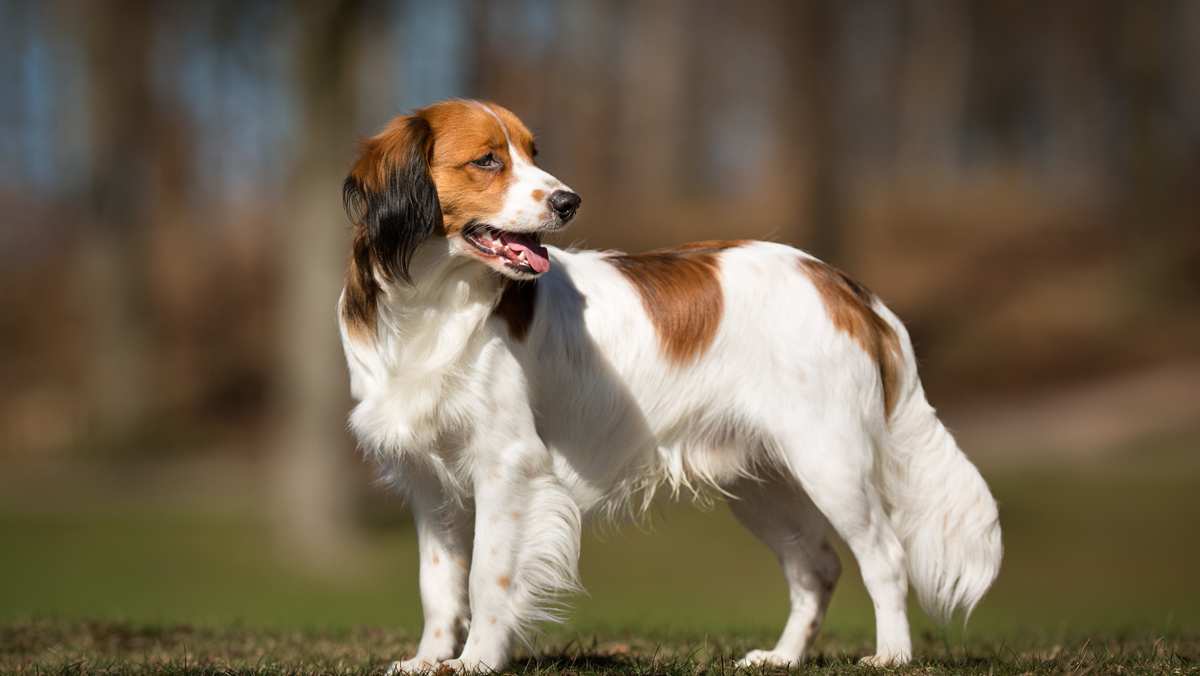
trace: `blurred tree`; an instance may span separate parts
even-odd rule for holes
[[[110,3],[63,3],[57,16],[85,47],[90,148],[86,199],[92,218],[82,231],[80,281],[93,357],[87,360],[88,416],[92,439],[108,441],[131,432],[135,424],[143,422],[149,403],[149,355],[153,353],[150,332],[147,234],[149,230],[147,187],[152,177],[153,133],[153,98],[150,77],[150,52],[153,42],[153,4],[143,0],[116,0]]]
[[[1098,59],[1105,51],[1103,42],[1104,14],[1091,12],[1091,3],[1086,0],[1058,1],[1048,6],[1048,20],[1041,49],[1045,54],[1041,96],[1046,101],[1048,132],[1043,152],[1053,169],[1054,178],[1069,191],[1084,189],[1105,177],[1102,136],[1111,122],[1105,114],[1102,72]]]
[[[559,5],[554,29],[557,37],[545,60],[550,85],[546,94],[547,119],[544,125],[535,131],[541,139],[541,162],[582,194],[585,206],[582,216],[595,222],[604,218],[609,201],[606,192],[619,175],[620,144],[611,142],[617,136],[618,114],[620,99],[618,92],[619,80],[613,64],[613,54],[619,50],[623,5],[614,2],[598,3],[570,2]],[[578,82],[588,82],[587,86],[573,86]]]
[[[787,236],[816,255],[835,262],[840,257],[844,212],[838,113],[837,80],[839,76],[835,51],[840,23],[841,4],[827,0],[814,0],[810,2],[784,2],[773,7],[778,14],[773,33],[787,67],[785,80],[777,103],[779,131],[774,161],[781,176],[794,177],[792,185],[806,187],[790,193],[797,202],[791,212],[798,215],[796,229]]]
[[[531,73],[544,73],[545,64],[540,57],[546,53],[550,36],[538,30],[539,26],[552,24],[557,9],[549,3],[518,0],[490,0],[475,3],[466,8],[470,15],[470,30],[474,38],[473,63],[475,96],[509,106],[521,101],[520,111],[516,111],[525,123],[535,129],[542,123],[545,110],[545,97],[552,87],[545,77],[531,77]]]
[[[850,267],[897,304],[932,363],[925,373],[932,381],[995,396],[993,385],[1034,384],[1196,352],[1195,290],[1200,288],[1200,237],[1191,203],[1200,162],[1200,1],[1014,3],[926,0],[679,1],[417,0],[294,3],[0,0],[0,287],[8,302],[0,335],[11,358],[0,373],[0,433],[17,428],[39,448],[120,448],[170,462],[163,449],[198,453],[257,444],[264,424],[282,420],[267,464],[288,533],[325,551],[344,534],[357,480],[342,423],[348,399],[331,316],[347,246],[336,189],[350,160],[353,134],[378,127],[388,115],[451,95],[488,96],[512,108],[539,133],[544,164],[585,195],[581,221],[558,241],[633,249],[702,237],[778,237]],[[1061,333],[1090,348],[1065,351],[1046,337]],[[1128,341],[1129,328],[1156,323],[1148,338]]]
[[[1120,28],[1116,46],[1117,76],[1121,90],[1130,93],[1122,103],[1123,121],[1129,128],[1125,150],[1125,179],[1129,181],[1133,189],[1129,195],[1137,206],[1125,207],[1142,218],[1148,208],[1160,212],[1168,204],[1172,187],[1166,176],[1176,173],[1169,145],[1176,142],[1168,126],[1161,123],[1168,110],[1168,44],[1160,38],[1172,15],[1165,6],[1148,3],[1123,4],[1117,14]]]
[[[271,482],[277,492],[278,515],[284,536],[300,547],[312,564],[332,564],[353,540],[354,461],[344,424],[348,389],[336,326],[335,304],[340,288],[349,240],[339,192],[351,158],[356,102],[352,76],[357,38],[369,6],[361,0],[306,3],[296,17],[298,28],[295,63],[295,86],[298,112],[297,157],[286,216],[280,223],[282,293],[279,330],[282,386],[282,426],[271,466]]]
[[[964,127],[970,32],[966,8],[960,0],[915,0],[906,4],[908,26],[904,64],[901,73],[897,161],[911,175],[922,181],[942,181],[955,170],[957,152]]]
[[[616,62],[625,91],[621,92],[620,133],[637,152],[626,152],[621,159],[622,190],[626,195],[659,204],[678,199],[681,194],[680,161],[686,148],[683,136],[690,118],[698,112],[686,109],[686,86],[699,84],[686,82],[685,72],[688,3],[678,0],[633,3],[626,11],[626,28]]]

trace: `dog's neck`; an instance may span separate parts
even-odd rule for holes
[[[411,282],[377,279],[381,287],[376,306],[376,335],[369,341],[346,339],[344,343],[350,368],[352,393],[359,402],[351,416],[351,423],[366,450],[373,452],[385,449],[434,452],[446,446],[444,437],[453,418],[444,416],[444,412],[464,405],[455,383],[458,377],[469,371],[487,340],[486,325],[504,287],[504,280],[486,266],[462,256],[451,256],[445,242],[423,244],[410,264]]]
[[[410,373],[428,375],[453,367],[479,332],[497,304],[504,285],[503,278],[477,261],[461,256],[451,256],[447,244],[444,240],[425,244],[417,249],[410,266],[412,282],[381,280],[378,319],[378,340],[392,367],[400,367]]]

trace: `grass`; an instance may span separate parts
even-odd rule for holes
[[[319,632],[143,625],[123,623],[17,623],[0,628],[0,669],[7,673],[198,674],[380,674],[393,657],[411,653],[415,646],[413,634],[377,629]],[[1042,636],[1019,641],[977,641],[952,646],[927,634],[916,641],[918,657],[914,664],[887,672],[917,674],[1200,673],[1200,639],[1178,637],[1117,637],[1045,642]],[[754,644],[744,637],[722,638],[689,637],[669,641],[644,638],[604,642],[591,635],[543,640],[533,655],[521,654],[510,671],[532,674],[670,674],[781,673],[778,669],[735,670],[732,662]],[[869,642],[835,636],[824,637],[817,652],[805,664],[805,673],[876,673],[881,670],[858,666],[858,657],[869,650]]]
[[[62,497],[35,503],[6,501],[0,490],[0,672],[179,673],[373,673],[394,658],[411,654],[420,625],[414,534],[405,521],[370,529],[362,553],[335,576],[314,574],[271,543],[268,526],[253,511],[192,504],[82,503]],[[1002,574],[967,628],[938,629],[912,609],[917,662],[903,673],[1200,673],[1200,542],[1193,536],[1200,521],[1200,478],[1192,443],[1115,455],[1091,464],[987,473],[1001,507],[1007,551]],[[517,669],[537,673],[724,673],[732,670],[731,658],[773,642],[786,614],[786,590],[772,556],[734,523],[723,506],[704,513],[686,506],[666,506],[649,534],[633,526],[585,537],[582,576],[590,594],[575,599],[569,624],[549,627]],[[873,613],[850,558],[810,666],[818,672],[851,672],[872,647]]]

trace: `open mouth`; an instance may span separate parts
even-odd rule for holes
[[[481,253],[498,259],[508,267],[516,271],[532,274],[541,274],[549,270],[550,264],[548,251],[540,242],[540,237],[535,233],[516,233],[504,231],[481,224],[477,224],[464,230],[462,234],[463,238]]]

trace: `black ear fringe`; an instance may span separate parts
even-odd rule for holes
[[[373,334],[376,323],[376,314],[377,310],[376,299],[380,289],[374,277],[371,251],[366,239],[366,232],[360,229],[354,237],[343,299],[342,312],[349,325],[353,327],[359,327],[362,332]]]
[[[418,246],[443,229],[443,219],[437,192],[429,168],[432,149],[432,129],[426,120],[415,115],[406,121],[407,141],[403,156],[395,166],[387,167],[386,185],[382,191],[370,192],[352,175],[343,184],[343,203],[350,220],[366,228],[367,242],[375,262],[386,277],[411,283],[410,264]]]

